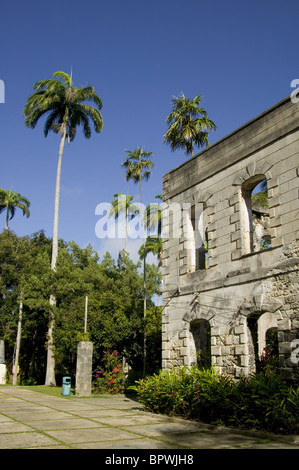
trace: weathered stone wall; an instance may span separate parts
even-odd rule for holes
[[[195,321],[206,320],[210,326],[210,347],[212,363],[220,370],[228,372],[237,377],[255,370],[255,360],[261,349],[268,319],[269,327],[276,327],[278,331],[280,366],[287,376],[293,377],[298,374],[298,365],[291,361],[292,340],[299,338],[299,312],[298,308],[299,256],[299,107],[287,98],[220,141],[164,176],[163,185],[164,210],[163,215],[163,274],[165,289],[163,296],[163,331],[162,360],[164,369],[196,362],[196,353],[191,328]],[[252,225],[254,220],[250,197],[253,188],[266,178],[268,191],[267,230],[271,246],[259,251],[253,241]],[[205,232],[208,239],[208,261],[198,262],[197,258],[204,250]]]
[[[76,376],[76,381],[75,392],[77,396],[90,396],[91,392],[92,376],[92,366],[93,346],[92,342],[83,341],[78,343],[77,350]]]

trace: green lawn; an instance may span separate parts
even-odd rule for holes
[[[60,397],[62,396],[62,387],[57,387],[41,385],[34,385],[22,386],[16,385],[17,388],[20,388],[34,391],[39,392],[50,395]],[[6,386],[10,386],[12,384],[8,384],[6,385],[1,385],[0,387],[0,391],[3,386],[3,392]],[[74,394],[74,390],[71,390],[71,394]]]
[[[18,386],[21,388],[33,391],[39,392],[50,395],[60,397],[62,396],[62,387],[56,386],[36,385],[30,385],[28,386]],[[74,394],[74,391],[71,391],[71,395]]]

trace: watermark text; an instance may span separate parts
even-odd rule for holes
[[[4,81],[0,79],[0,102],[1,104],[5,103],[5,86]]]
[[[295,90],[291,93],[290,97],[292,102],[294,103],[298,103],[299,101],[299,79],[294,79],[293,81],[292,79],[291,85],[290,83],[291,88],[295,88]]]

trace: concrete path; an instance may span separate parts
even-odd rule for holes
[[[53,397],[45,394],[10,386],[2,386],[0,390],[0,449],[104,449],[108,450],[119,449],[166,449],[170,450],[211,449],[299,449],[299,436],[271,436],[264,434],[249,432],[240,432],[200,423],[144,412],[142,406],[132,399],[124,396],[108,396],[81,398],[73,396],[67,397]]]

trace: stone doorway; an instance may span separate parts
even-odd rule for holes
[[[195,362],[201,368],[209,368],[211,365],[211,330],[209,321],[202,319],[196,319],[191,322],[190,326],[190,330],[192,334],[194,346],[194,350]]]
[[[273,354],[278,354],[277,325],[277,320],[275,314],[268,312],[262,314],[256,313],[251,315],[247,318],[248,340],[248,344],[251,372],[259,372],[262,366],[261,361],[270,350],[271,350]]]

